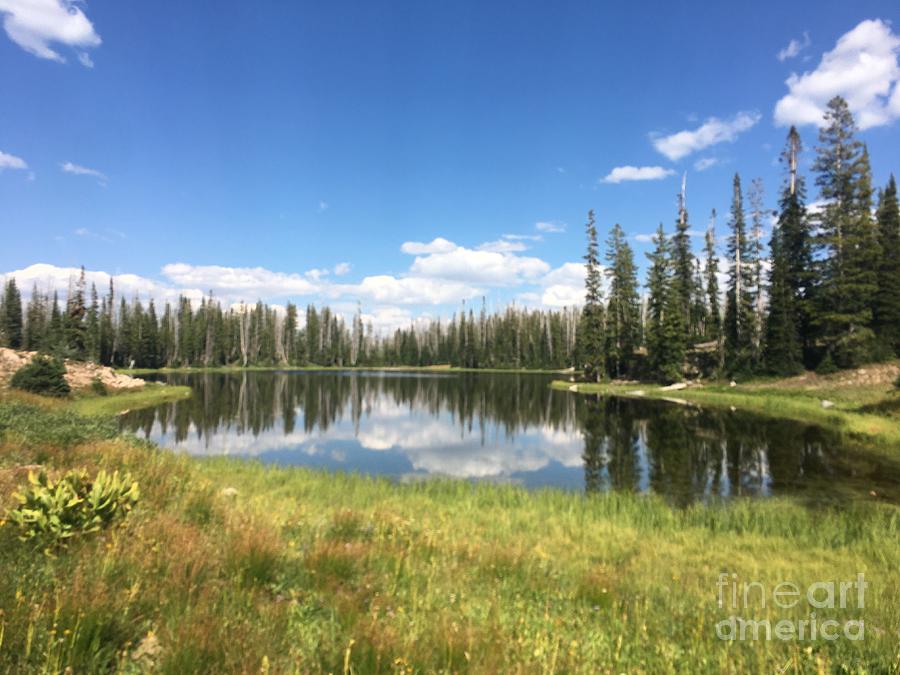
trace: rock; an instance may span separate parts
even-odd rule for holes
[[[823,409],[827,409],[831,408],[835,405],[834,402],[827,400],[822,400],[821,402],[821,406]]]
[[[732,412],[736,412],[737,409],[734,405],[730,406],[730,411]]]
[[[73,390],[90,388],[95,380],[99,380],[107,389],[114,390],[140,389],[146,385],[144,380],[117,373],[111,368],[93,363],[65,360],[66,371],[65,379]],[[19,351],[6,348],[0,348],[0,384],[6,384],[17,370],[28,363],[36,356],[37,352]]]
[[[229,486],[221,490],[220,494],[224,497],[229,498],[235,498],[239,494],[237,489]]]
[[[733,380],[729,382],[729,387],[736,387],[737,385],[737,383]]]
[[[680,383],[676,383],[660,388],[660,391],[674,391],[686,389],[688,386],[686,383],[682,382]]]

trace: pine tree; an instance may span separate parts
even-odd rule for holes
[[[771,265],[768,290],[769,300],[763,349],[764,368],[770,373],[784,376],[796,374],[802,371],[802,351],[796,322],[797,318],[795,297],[788,281],[789,265],[782,239],[781,226],[775,225],[770,244]]]
[[[900,355],[900,210],[895,179],[892,174],[887,185],[880,194],[877,215],[879,242],[882,254],[878,268],[878,289],[875,297],[873,324],[880,343],[887,355]]]
[[[647,277],[648,298],[646,339],[648,354],[648,366],[652,377],[664,382],[672,382],[681,378],[683,367],[685,344],[680,292],[676,284],[672,283],[672,273],[671,248],[661,223],[653,239],[655,249],[647,255],[650,265]]]
[[[87,338],[86,329],[84,321],[87,310],[85,304],[85,270],[82,266],[78,280],[74,284],[70,283],[69,293],[67,298],[66,315],[64,319],[65,329],[65,343],[72,356],[78,359],[84,359],[86,354]]]
[[[791,302],[799,341],[805,363],[811,364],[814,341],[813,328],[811,324],[811,304],[814,276],[810,225],[805,204],[806,195],[805,180],[798,170],[802,144],[796,128],[792,126],[788,133],[785,149],[780,158],[787,171],[787,180],[780,197],[778,218],[779,242],[785,262],[784,277],[792,297]]]
[[[13,349],[20,349],[23,344],[23,320],[21,296],[13,276],[5,284],[2,302],[2,313],[0,313],[0,328],[5,344]]]
[[[846,101],[836,96],[828,104],[825,116],[825,126],[821,129],[814,168],[818,173],[816,181],[825,205],[819,215],[820,280],[814,317],[825,347],[826,363],[830,362],[839,367],[854,367],[871,356],[874,336],[871,330],[872,308],[877,287],[878,244],[874,222],[871,216],[872,197],[871,176],[867,151],[864,145],[854,138],[856,126]]]
[[[606,351],[608,362],[608,372],[615,377],[621,377],[628,369],[639,338],[639,323],[640,319],[636,269],[632,250],[621,227],[617,222],[611,231],[607,243],[606,259],[609,264],[606,270],[609,281],[609,299],[606,317]]]
[[[724,357],[726,370],[732,374],[749,372],[752,368],[753,360],[754,306],[752,291],[753,281],[753,268],[747,263],[753,259],[746,232],[740,176],[735,174],[733,185],[733,193],[730,224],[731,232],[728,241],[729,271],[729,283],[726,296],[726,304],[724,328]]]
[[[694,292],[694,257],[691,250],[688,216],[686,205],[686,174],[682,181],[682,190],[678,197],[678,218],[676,224],[676,231],[671,241],[672,273],[671,283],[675,284],[675,290],[678,300],[677,306],[681,312],[682,324],[686,332],[685,337],[687,342],[691,342],[698,332],[697,318],[692,313],[692,303]]]
[[[753,368],[757,367],[761,358],[762,342],[764,326],[764,301],[763,248],[762,233],[764,210],[764,189],[762,179],[757,178],[752,181],[749,199],[751,207],[750,259],[748,262],[752,272],[752,278],[754,299],[753,332]]]
[[[710,223],[705,236],[705,252],[706,260],[704,274],[706,281],[706,286],[708,321],[707,325],[706,336],[709,340],[719,342],[721,338],[721,325],[722,321],[720,305],[718,281],[718,257],[716,249],[715,226],[716,212],[713,208],[711,215]]]
[[[585,290],[585,301],[579,327],[580,349],[580,359],[586,379],[596,381],[601,379],[604,367],[604,347],[603,304],[599,255],[594,210],[589,210],[586,228],[588,243],[584,259],[586,263]]]

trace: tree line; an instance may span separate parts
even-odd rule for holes
[[[307,306],[302,322],[297,305],[289,303],[283,312],[262,303],[226,308],[211,295],[196,306],[184,296],[158,310],[152,299],[146,304],[117,295],[112,282],[102,299],[94,285],[87,289],[84,274],[70,284],[65,303],[35,286],[25,307],[14,277],[7,280],[0,302],[0,344],[121,367],[256,365],[383,366],[449,365],[471,368],[579,368],[591,380],[628,377],[672,381],[695,375],[795,374],[806,368],[825,372],[900,355],[900,212],[894,176],[875,195],[867,147],[855,137],[857,129],[846,101],[837,96],[828,103],[812,169],[819,196],[816,209],[807,204],[806,180],[798,168],[802,140],[792,126],[781,158],[785,175],[776,212],[765,209],[762,181],[752,180],[745,200],[740,174],[734,175],[725,251],[727,284],[719,289],[720,255],[713,209],[701,256],[692,251],[690,221],[682,185],[674,231],[670,237],[661,223],[654,236],[643,290],[638,280],[634,253],[620,224],[612,226],[601,254],[594,211],[588,212],[584,305],[579,309],[539,310],[511,306],[498,313],[463,308],[448,320],[420,321],[382,336],[357,312],[349,322],[326,307]],[[774,216],[766,260],[762,230]]]
[[[589,379],[628,374],[671,382],[696,373],[738,376],[759,373],[790,375],[809,369],[827,372],[900,356],[900,213],[894,176],[875,196],[867,146],[856,138],[856,124],[845,100],[837,96],[828,103],[812,169],[820,198],[814,209],[807,202],[805,179],[798,168],[802,142],[796,128],[790,128],[782,158],[785,174],[776,212],[765,210],[762,182],[752,181],[746,200],[740,174],[734,175],[725,251],[727,282],[723,295],[719,285],[719,256],[715,230],[716,214],[713,210],[702,257],[694,256],[689,241],[689,219],[682,188],[674,234],[668,237],[661,223],[655,235],[646,277],[646,300],[642,313],[632,253],[618,224],[610,232],[607,258],[608,298],[602,294],[594,212],[588,213],[586,299],[580,322],[578,360]],[[770,215],[775,218],[765,260],[763,229]]]
[[[14,278],[7,281],[0,305],[0,346],[46,352],[63,357],[121,367],[186,367],[307,365],[332,366],[426,366],[444,364],[468,368],[565,368],[572,364],[579,316],[577,310],[541,311],[511,306],[501,313],[488,314],[483,304],[477,315],[473,309],[456,313],[449,320],[418,323],[382,336],[357,312],[349,323],[329,308],[306,307],[303,322],[297,306],[289,302],[283,312],[262,303],[225,308],[210,295],[196,306],[184,296],[173,305],[167,301],[159,312],[153,298],[145,305],[138,297],[128,301],[116,293],[113,280],[102,298],[93,284],[87,290],[84,271],[72,283],[63,305],[56,294],[44,293],[35,285],[25,308]]]

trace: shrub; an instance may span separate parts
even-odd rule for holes
[[[94,532],[112,523],[116,518],[125,516],[139,500],[139,487],[128,474],[121,476],[117,471],[110,475],[101,470],[92,481],[85,470],[67,472],[61,479],[54,481],[44,472],[30,474],[28,487],[15,495],[20,505],[9,513],[9,520],[21,529],[20,539],[24,541],[35,539],[63,547],[68,539],[76,535]]]
[[[108,393],[107,389],[100,377],[99,376],[92,379],[91,384],[91,389],[96,395],[101,396],[106,396]]]
[[[10,383],[12,387],[33,393],[52,396],[65,396],[70,392],[70,388],[65,379],[66,368],[62,361],[45,356],[38,355],[29,363],[17,370],[13,376]]]

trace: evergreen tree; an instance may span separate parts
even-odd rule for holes
[[[586,379],[596,381],[601,379],[605,360],[604,353],[603,299],[602,294],[599,254],[594,212],[589,210],[586,228],[588,243],[584,259],[586,263],[585,292],[585,303],[583,307],[581,321],[579,325],[580,359]]]
[[[778,218],[779,242],[784,260],[784,281],[790,291],[792,312],[805,363],[810,364],[814,343],[813,329],[811,323],[811,302],[814,276],[810,225],[805,204],[806,194],[804,177],[798,171],[800,154],[802,150],[801,140],[796,128],[792,126],[788,134],[781,160],[787,170],[787,180],[780,197]]]
[[[678,219],[676,225],[676,231],[671,241],[672,275],[671,281],[675,286],[675,291],[678,301],[677,307],[681,313],[682,324],[686,332],[685,337],[687,342],[691,342],[698,331],[698,318],[692,314],[693,297],[694,293],[694,257],[691,250],[688,216],[686,205],[686,175],[682,182],[682,189],[678,199]]]
[[[796,322],[797,318],[795,297],[788,281],[789,265],[782,239],[782,226],[775,225],[770,244],[771,265],[768,290],[769,300],[763,356],[766,370],[772,374],[783,375],[792,375],[802,371],[802,351]]]
[[[671,382],[682,378],[685,344],[680,293],[677,284],[672,282],[671,248],[661,223],[653,239],[654,250],[647,255],[650,265],[647,278],[648,298],[646,339],[648,354],[648,364],[651,375],[660,381]]]
[[[9,348],[20,349],[23,344],[23,318],[21,296],[14,277],[10,277],[5,286],[2,301],[2,312],[0,312],[0,331],[4,342]]]
[[[706,281],[706,287],[708,319],[706,337],[710,340],[720,342],[721,336],[721,325],[722,321],[719,296],[718,277],[718,257],[716,249],[715,228],[716,212],[713,208],[709,225],[705,237],[705,249],[706,260],[704,273]]]
[[[854,367],[871,356],[874,336],[871,330],[872,312],[877,286],[878,243],[876,229],[871,215],[872,199],[871,176],[867,151],[864,145],[854,138],[856,126],[846,101],[836,96],[828,104],[825,116],[825,126],[821,129],[814,168],[818,174],[816,180],[824,206],[819,215],[820,282],[814,318],[825,347],[826,361],[840,367]]]
[[[77,359],[82,359],[86,357],[87,338],[86,329],[84,321],[87,310],[85,304],[85,271],[82,265],[79,277],[73,286],[70,280],[69,294],[67,298],[66,315],[64,319],[65,329],[65,343],[70,354]]]
[[[609,264],[606,269],[609,280],[609,299],[606,317],[606,351],[608,363],[608,372],[615,377],[621,377],[628,369],[639,338],[640,313],[636,269],[633,252],[620,225],[616,223],[612,230],[607,241],[606,259]]]
[[[880,194],[877,215],[878,232],[881,256],[878,268],[878,289],[875,297],[873,324],[880,343],[888,355],[900,355],[900,211],[895,178],[892,174],[886,187]]]
[[[747,262],[753,259],[746,232],[740,176],[735,174],[733,185],[733,195],[731,209],[730,233],[728,241],[729,271],[729,284],[727,289],[724,328],[724,357],[726,370],[731,374],[748,372],[752,369],[753,357],[754,304],[752,292],[753,280],[753,268]]]

